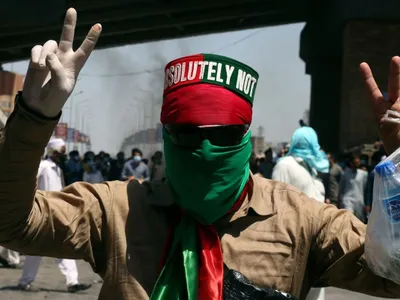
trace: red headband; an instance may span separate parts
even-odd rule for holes
[[[161,114],[161,124],[180,124],[203,125],[223,125],[250,124],[252,119],[252,108],[250,103],[235,93],[223,87],[212,84],[200,83],[180,87],[168,93],[164,98]]]

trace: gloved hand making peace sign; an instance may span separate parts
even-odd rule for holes
[[[70,8],[66,14],[59,44],[53,40],[47,41],[43,46],[37,45],[32,48],[31,57],[24,84],[22,95],[27,106],[47,117],[55,117],[61,110],[74,88],[80,71],[83,67],[93,50],[101,32],[101,25],[97,24],[92,27],[80,47],[74,53],[73,48],[73,44],[77,15],[75,9]]]

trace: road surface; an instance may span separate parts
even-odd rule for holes
[[[64,278],[58,269],[54,259],[44,258],[42,262],[37,278],[34,285],[42,290],[36,293],[22,292],[14,289],[21,274],[22,270],[18,270],[0,269],[0,300],[68,300],[96,300],[101,286],[100,278],[91,271],[90,267],[86,262],[78,261],[79,278],[81,283],[93,283],[92,289],[84,292],[72,294],[66,292]],[[332,288],[328,288],[325,300],[376,300],[384,298],[376,298]]]

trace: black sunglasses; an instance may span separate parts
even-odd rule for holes
[[[163,127],[173,143],[178,146],[188,148],[198,148],[204,140],[208,140],[212,145],[219,146],[232,146],[240,144],[244,136],[249,129],[250,125],[245,124],[243,125],[222,125],[202,127],[191,125],[174,125],[168,124]]]

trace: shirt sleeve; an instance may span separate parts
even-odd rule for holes
[[[314,243],[311,248],[309,263],[309,271],[313,278],[312,286],[317,287],[331,286],[358,292],[378,297],[393,298],[400,298],[400,286],[389,280],[378,276],[373,273],[368,266],[364,257],[364,253],[366,226],[351,213],[345,210],[340,210],[331,205],[324,205],[313,201],[307,209],[311,209],[313,217],[312,223],[314,228]]]
[[[91,185],[86,183],[77,183],[66,188],[61,192],[49,192],[36,190],[38,170],[41,156],[56,124],[59,119],[47,119],[38,115],[27,108],[23,103],[17,102],[16,107],[0,134],[0,245],[30,255],[83,259],[88,262],[96,269],[96,263],[101,262],[105,265],[103,235],[106,217],[111,208],[112,192],[112,183],[106,184]]]

